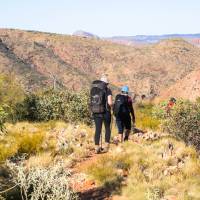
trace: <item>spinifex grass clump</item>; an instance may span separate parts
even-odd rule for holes
[[[123,180],[123,178],[127,173],[130,168],[131,164],[131,161],[127,153],[122,153],[121,155],[117,155],[117,154],[113,152],[113,154],[111,154],[105,155],[99,158],[100,159],[96,162],[90,165],[87,170],[87,173],[91,175],[91,177],[95,179],[100,185],[103,185],[112,189],[116,189],[116,188],[120,187],[121,183]]]
[[[38,129],[33,125],[26,123],[22,123],[21,125],[17,124],[13,125],[8,125],[8,123],[6,127],[7,129],[7,134],[0,138],[0,161],[4,161],[12,157],[16,157],[20,156],[24,154],[28,155],[28,156],[32,154],[36,154],[40,152],[42,148],[43,141],[45,137],[45,131],[41,129]]]

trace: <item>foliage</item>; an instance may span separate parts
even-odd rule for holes
[[[1,140],[0,141],[0,161],[4,161],[9,158],[16,155],[27,154],[27,155],[39,153],[42,147],[42,145],[44,138],[44,133],[40,132],[34,133],[29,133],[25,131],[24,132],[16,133],[9,133],[9,131],[5,137]]]
[[[20,85],[14,76],[11,74],[4,75],[0,74],[0,106],[2,106],[4,110],[7,114],[7,119],[12,121],[16,121],[16,113],[15,115],[16,104],[20,102],[24,99],[24,92]]]
[[[198,149],[200,149],[200,104],[194,102],[190,102],[186,101],[185,102],[181,101],[176,104],[176,105],[166,120],[164,120],[163,125],[164,123],[164,128],[170,133],[185,141],[188,144],[193,145]]]
[[[162,120],[166,118],[167,116],[166,110],[167,102],[168,101],[164,101],[156,105],[152,108],[152,114],[154,118]]]
[[[138,103],[136,106],[136,123],[137,127],[144,129],[150,129],[155,130],[159,129],[160,123],[160,119],[154,117],[152,113],[154,106],[152,103]]]
[[[13,173],[14,181],[20,188],[21,192],[21,196],[23,200],[29,200],[27,199],[36,200],[40,199],[43,200],[53,200],[57,199],[64,200],[70,200],[77,199],[76,195],[71,191],[69,184],[69,178],[70,174],[68,170],[64,168],[63,164],[59,163],[53,165],[46,169],[46,168],[34,167],[28,170],[27,169],[23,162],[19,163],[20,164],[15,164],[8,162],[7,161],[7,166],[11,169]]]
[[[85,91],[74,93],[76,92],[64,91],[66,92],[60,91],[56,91],[50,90],[39,94],[32,94],[28,95],[22,103],[18,105],[18,109],[17,112],[20,120],[39,121],[60,120],[64,120],[64,121],[76,123],[77,122],[81,122],[89,124],[91,122],[90,113],[88,107],[88,99],[89,97],[87,92]]]
[[[0,107],[0,134],[2,131],[2,134],[5,130],[5,126],[4,125],[7,115],[7,114],[1,106]]]

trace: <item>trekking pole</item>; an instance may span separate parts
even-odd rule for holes
[[[103,143],[102,140],[102,134],[101,132],[100,139],[101,140],[100,143],[101,143],[100,146],[101,152],[103,150],[102,143]]]

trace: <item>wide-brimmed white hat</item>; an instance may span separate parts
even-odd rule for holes
[[[108,84],[109,83],[108,78],[104,75],[103,74],[100,80]]]

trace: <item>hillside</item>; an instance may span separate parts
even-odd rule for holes
[[[147,96],[153,96],[160,93],[164,89],[169,87],[193,71],[200,68],[200,49],[194,46],[181,39],[165,40],[157,44],[144,47],[138,47],[121,45],[98,39],[38,32],[6,29],[0,29],[0,71],[7,72],[14,72],[18,78],[24,85],[28,89],[34,89],[38,87],[42,87],[52,85],[54,80],[58,82],[60,86],[70,88],[75,90],[89,86],[90,82],[104,73],[108,74],[111,83],[117,86],[125,84],[129,85],[134,92],[139,95],[144,94]]]
[[[191,72],[189,75],[188,75],[182,79],[165,91],[164,90],[161,94],[161,99],[165,99],[174,96],[172,97],[188,99],[193,101],[197,99],[196,98],[200,96],[200,70],[199,70]]]

